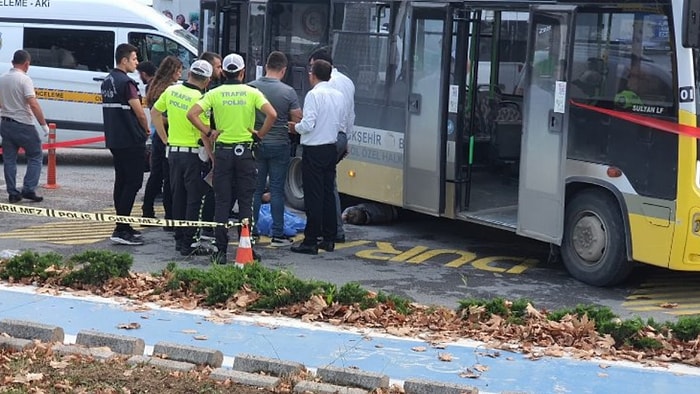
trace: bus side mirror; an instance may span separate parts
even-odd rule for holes
[[[700,0],[685,0],[684,4],[682,34],[682,46],[689,48],[700,48]]]

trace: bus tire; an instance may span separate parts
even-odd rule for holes
[[[290,163],[285,183],[285,198],[287,206],[300,211],[305,211],[304,199],[304,195],[302,186],[301,157],[292,157]]]
[[[570,274],[576,279],[594,286],[611,286],[626,280],[633,267],[633,263],[627,260],[625,230],[620,209],[618,203],[608,195],[602,192],[594,190],[587,190],[576,194],[567,204],[565,210],[564,235],[561,247],[561,255],[563,263]]]

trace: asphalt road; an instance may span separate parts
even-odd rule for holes
[[[337,244],[335,252],[309,256],[291,253],[288,248],[269,248],[269,239],[263,238],[256,248],[266,266],[286,269],[303,278],[327,281],[341,285],[351,281],[358,282],[366,288],[408,297],[419,303],[457,307],[459,300],[471,297],[482,298],[502,297],[509,299],[528,298],[537,308],[555,309],[583,304],[599,304],[609,306],[622,317],[639,316],[671,321],[676,315],[700,313],[700,274],[680,273],[649,267],[640,267],[624,285],[611,288],[595,288],[573,280],[559,263],[549,261],[549,245],[516,236],[509,232],[402,211],[399,220],[389,225],[346,226],[347,244]],[[70,256],[88,249],[105,249],[133,253],[135,271],[157,272],[173,261],[184,267],[206,268],[209,264],[206,257],[183,258],[175,249],[171,234],[159,228],[143,228],[145,245],[136,247],[113,245],[108,240],[113,224],[0,213],[0,251],[32,249],[40,252],[54,251]],[[57,189],[40,189],[46,200],[37,204],[21,203],[26,206],[35,206],[82,212],[106,212],[112,210],[111,195],[113,173],[109,151],[96,149],[60,149],[57,160]],[[141,213],[141,193],[134,209],[135,216]],[[235,257],[235,246],[229,249],[229,259]],[[24,175],[24,166],[20,166],[18,179]],[[45,166],[41,182],[47,182]],[[7,202],[4,194],[0,202]]]

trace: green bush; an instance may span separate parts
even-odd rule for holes
[[[91,250],[72,256],[69,260],[69,264],[77,268],[63,278],[62,284],[66,286],[77,284],[94,285],[98,286],[103,284],[112,278],[121,277],[127,277],[130,269],[133,263],[133,257],[126,253],[116,253],[109,251],[101,251]]]
[[[37,278],[44,280],[53,275],[45,270],[54,265],[60,268],[63,264],[63,256],[54,252],[50,252],[42,255],[38,253],[30,251],[24,251],[24,252],[8,260],[0,271],[0,278],[5,279],[11,278],[18,280],[25,278]]]
[[[690,341],[696,339],[700,333],[700,316],[681,316],[676,323],[668,323],[669,328],[671,329],[674,336],[676,338],[683,341]]]
[[[347,305],[357,304],[361,303],[367,299],[369,292],[361,287],[359,283],[355,282],[348,282],[341,287],[335,300],[342,304]]]

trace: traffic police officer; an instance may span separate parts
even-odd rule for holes
[[[253,196],[256,185],[256,165],[252,151],[254,136],[262,139],[271,128],[277,117],[276,111],[260,91],[242,83],[245,77],[245,62],[239,54],[231,53],[224,58],[222,66],[226,79],[223,85],[207,92],[202,99],[189,110],[187,117],[201,132],[207,134],[214,142],[214,164],[213,185],[215,197],[215,222],[226,223],[233,204],[233,194],[238,198],[239,210],[239,220],[247,219],[252,223],[252,214]],[[217,254],[214,259],[218,263],[226,263],[226,255],[229,238],[227,228],[220,226],[215,231]],[[200,113],[208,111],[214,114],[216,129],[211,129],[199,119]],[[259,131],[254,129],[256,109],[264,113],[267,117]]]
[[[207,61],[197,60],[190,66],[188,80],[182,84],[168,87],[161,95],[155,103],[151,112],[152,121],[160,138],[168,144],[167,148],[173,206],[173,219],[181,219],[194,221],[198,219],[200,202],[206,189],[205,183],[201,176],[201,161],[198,154],[199,150],[198,141],[202,140],[209,156],[211,157],[211,145],[206,135],[193,126],[187,118],[187,112],[202,96],[212,74],[212,66]],[[181,255],[186,256],[206,251],[192,247],[196,227],[175,227],[176,248],[180,251]],[[164,111],[168,114],[169,131],[166,133],[163,120]],[[210,123],[206,113],[201,113],[200,119],[205,125]]]

